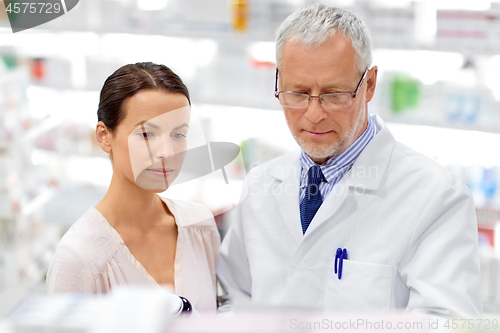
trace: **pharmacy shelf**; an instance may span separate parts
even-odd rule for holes
[[[290,0],[249,1],[248,13],[241,18],[246,22],[245,32],[237,32],[233,26],[236,12],[230,3],[214,0],[192,1],[172,0],[165,2],[165,6],[156,10],[141,10],[139,2],[135,3],[95,0],[88,0],[80,3],[65,15],[36,28],[30,29],[31,33],[46,31],[94,32],[99,34],[118,33],[179,37],[201,39],[207,38],[230,44],[243,42],[274,41],[276,30],[284,19],[298,8],[302,7],[304,3]],[[415,1],[411,4],[394,6],[387,2],[381,5],[368,1],[355,1],[348,5],[338,4],[343,8],[358,14],[366,23],[371,33],[375,47],[402,49],[432,50],[469,53],[473,50],[478,53],[487,54],[500,54],[500,45],[497,30],[500,24],[500,6],[494,2],[489,10],[468,10],[463,7],[457,15],[455,10],[442,8],[428,4],[424,1]],[[9,24],[5,21],[0,23],[8,31]],[[464,4],[457,4],[455,8],[459,9]]]
[[[40,135],[56,127],[62,123],[64,119],[52,116],[42,121],[38,124],[31,128],[26,132],[20,138],[10,141],[6,141],[0,142],[0,151],[5,152],[12,148],[17,148],[19,145],[24,144],[34,139]]]
[[[21,205],[20,216],[25,217],[29,216],[36,211],[40,209],[54,197],[60,190],[53,188],[47,188],[35,197],[25,204]]]
[[[40,209],[54,197],[60,190],[53,188],[47,188],[42,191],[38,195],[27,202],[20,205],[20,209],[19,211],[9,215],[0,216],[0,220],[17,220],[21,218],[25,218],[29,216]],[[2,192],[6,192],[3,189]]]

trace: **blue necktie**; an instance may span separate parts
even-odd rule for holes
[[[322,197],[320,192],[319,187],[320,182],[324,179],[324,177],[320,168],[318,165],[314,165],[309,169],[308,174],[308,184],[306,190],[305,196],[300,205],[300,211],[303,234],[305,233],[309,225],[322,203]]]

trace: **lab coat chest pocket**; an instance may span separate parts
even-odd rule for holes
[[[389,265],[378,264],[347,260],[343,260],[343,267],[342,276],[340,280],[334,272],[333,259],[328,271],[327,283],[325,293],[325,308],[329,310],[348,312],[373,311],[373,309],[382,310],[390,310],[394,276],[394,268]]]

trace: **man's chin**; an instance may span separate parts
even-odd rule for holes
[[[339,149],[338,144],[330,145],[319,145],[311,143],[307,143],[297,141],[299,145],[304,151],[308,156],[314,159],[322,159],[329,158],[335,155]]]

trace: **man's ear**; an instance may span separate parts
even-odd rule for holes
[[[111,142],[112,134],[102,121],[99,121],[96,126],[96,138],[99,145],[104,152],[109,153],[111,152]]]
[[[367,79],[366,98],[366,102],[369,102],[373,98],[375,91],[377,76],[378,71],[378,67],[377,66],[373,66],[369,71],[367,74]]]

